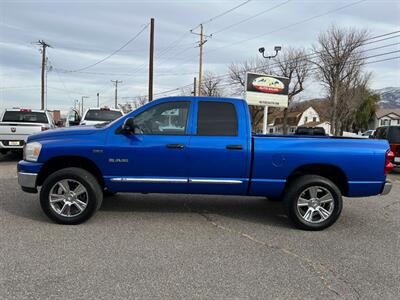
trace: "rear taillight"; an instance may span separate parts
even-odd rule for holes
[[[394,153],[392,151],[388,150],[386,154],[385,162],[384,173],[385,174],[386,174],[392,170],[394,166],[393,166],[392,162],[394,158]]]
[[[41,129],[41,131],[45,131],[51,128],[42,126]]]

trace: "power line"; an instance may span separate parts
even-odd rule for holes
[[[204,25],[214,21],[219,18],[224,16],[229,13],[245,5],[251,1],[253,0],[247,0],[235,6],[213,17],[207,20],[200,23],[199,25],[192,29],[193,30],[194,30],[200,26],[200,24],[202,24]]]
[[[294,23],[281,27],[269,32],[260,35],[254,36],[256,37],[246,39],[232,43],[206,51],[204,53],[208,53],[216,51],[233,45],[240,44],[241,44],[250,40],[253,40],[263,36],[277,32],[291,27],[296,26],[301,24],[332,13],[358,4],[366,1],[368,0],[359,0],[361,1],[354,2],[337,8],[332,10],[327,11],[323,13],[316,15],[310,17]],[[182,61],[184,62],[189,61],[193,58],[188,58],[189,59]],[[200,26],[199,24],[196,28]]]
[[[361,60],[368,59],[382,56],[400,52],[400,50],[396,50],[396,51],[387,52],[385,53],[381,53],[365,57],[366,58],[358,59]],[[166,94],[171,92],[180,90],[186,87],[188,87],[192,85],[192,83],[173,89],[157,93],[156,95],[159,95]],[[375,63],[383,61],[386,61],[398,58],[396,57],[393,58],[385,59],[377,61],[363,63],[363,65],[371,63]],[[222,78],[226,76],[229,76],[229,74],[225,74],[223,75],[218,76],[215,78]],[[225,86],[232,85],[231,83],[227,83],[225,84],[221,84],[221,87]],[[256,71],[256,70],[261,67],[258,67],[252,70],[246,70],[249,71]],[[314,70],[317,68],[314,68],[309,71]],[[352,62],[355,61],[357,60],[353,60]],[[370,51],[374,49],[369,50]],[[244,73],[246,72],[245,70]]]
[[[368,0],[361,0],[354,2],[337,8],[332,10],[327,11],[323,13],[315,15],[297,22],[293,23],[287,25],[265,33],[249,38],[234,42],[220,47],[209,50],[207,53],[213,52],[224,48],[239,44],[243,44],[245,42],[259,38],[264,36],[284,30],[294,26],[296,26],[313,20],[330,14],[335,12],[361,3],[366,1]]]
[[[395,56],[397,57],[393,57],[379,60],[373,61],[371,61],[364,64],[370,64],[382,62],[389,61],[397,59],[400,59],[400,56]]]
[[[105,61],[113,56],[139,37],[141,33],[145,31],[145,30],[149,25],[149,23],[148,23],[134,36],[119,48],[108,55],[102,59],[94,63],[84,67],[78,69],[72,70],[66,70],[63,72],[77,72],[85,70],[95,66]]]
[[[192,83],[185,85],[180,87],[164,91],[154,94],[154,96],[157,96],[171,93],[172,92],[178,91],[187,87],[191,87],[192,85]],[[400,56],[395,56],[397,57],[393,57],[379,60],[367,62],[366,62],[361,65],[366,65],[376,63],[394,60],[396,59],[400,59]],[[394,51],[389,53],[385,53],[377,55],[371,56],[368,58],[379,57],[377,56],[387,55],[391,53],[395,53],[400,52],[400,50],[398,51]],[[220,84],[221,87],[232,85],[231,83]],[[141,95],[139,96],[133,96],[132,98],[144,97],[147,95]]]
[[[382,39],[380,38],[385,37],[386,37],[400,32],[400,31],[395,31],[383,34],[374,36],[367,39],[365,41],[364,45],[381,42],[381,41],[386,40],[393,37],[390,37]],[[192,83],[176,88],[165,91],[162,91],[155,94],[155,96],[161,95],[173,92],[178,91],[183,88],[190,87],[192,86]],[[377,47],[364,50],[362,52],[366,52],[383,48],[391,46],[398,45],[398,43],[392,43],[394,44],[385,45]],[[315,55],[317,54],[317,52],[313,52],[304,56],[303,58],[310,58]],[[194,72],[190,72],[192,73],[172,74],[170,73],[166,74],[162,74],[165,75],[179,75],[194,74]],[[229,77],[229,72],[228,74],[223,74],[215,77],[220,78]],[[268,65],[264,65],[249,71],[257,71],[258,68],[266,67]],[[270,65],[270,67],[276,66],[278,64],[276,63]],[[371,41],[369,42],[366,41]]]
[[[368,38],[365,39],[363,45],[367,45],[380,42],[386,40],[397,37],[399,37],[400,35],[397,35],[393,37],[389,37],[384,39],[379,39],[379,38],[395,34],[400,32],[400,31],[394,31],[392,32],[391,32],[375,36]],[[263,68],[267,67],[271,67],[278,66],[280,62],[276,62],[276,63],[269,64],[265,64],[257,67],[250,71],[256,71]],[[314,51],[312,52],[307,54],[299,58],[304,59],[308,59],[320,53],[320,51]],[[362,50],[362,52],[366,52],[398,44],[399,43],[393,43],[395,44],[386,45],[379,47]],[[217,76],[217,78],[229,77],[229,74],[222,74],[224,75]],[[285,60],[287,61],[283,61],[280,63],[285,63],[291,61],[289,60]],[[372,40],[371,42],[365,43],[365,42],[369,41]]]
[[[232,28],[236,26],[244,23],[261,15],[274,10],[292,1],[293,0],[287,0],[284,2],[279,4],[264,10],[251,16],[244,19],[240,21],[227,26],[215,31],[210,34],[212,36]]]

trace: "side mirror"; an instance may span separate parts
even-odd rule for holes
[[[134,119],[132,118],[127,118],[124,122],[121,129],[121,133],[128,134],[133,134],[135,132],[135,128]]]

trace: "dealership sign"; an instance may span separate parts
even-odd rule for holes
[[[269,106],[274,107],[288,107],[288,97],[289,79],[285,77],[279,77],[270,75],[251,73],[246,73],[245,99],[249,105]]]

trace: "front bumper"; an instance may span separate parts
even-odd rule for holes
[[[35,188],[36,186],[37,173],[32,173],[18,172],[18,181],[19,185],[24,186],[22,187]]]
[[[26,140],[1,140],[0,143],[0,147],[1,149],[10,150],[22,150],[26,142],[24,141]],[[19,143],[17,144],[13,144],[13,142]]]
[[[387,180],[386,180],[382,191],[381,194],[381,195],[385,195],[389,194],[392,188],[392,184],[391,181]]]
[[[17,172],[18,182],[24,192],[37,193],[37,181],[38,175],[42,167],[42,163],[23,161],[25,160],[21,160],[18,164],[17,168]]]

